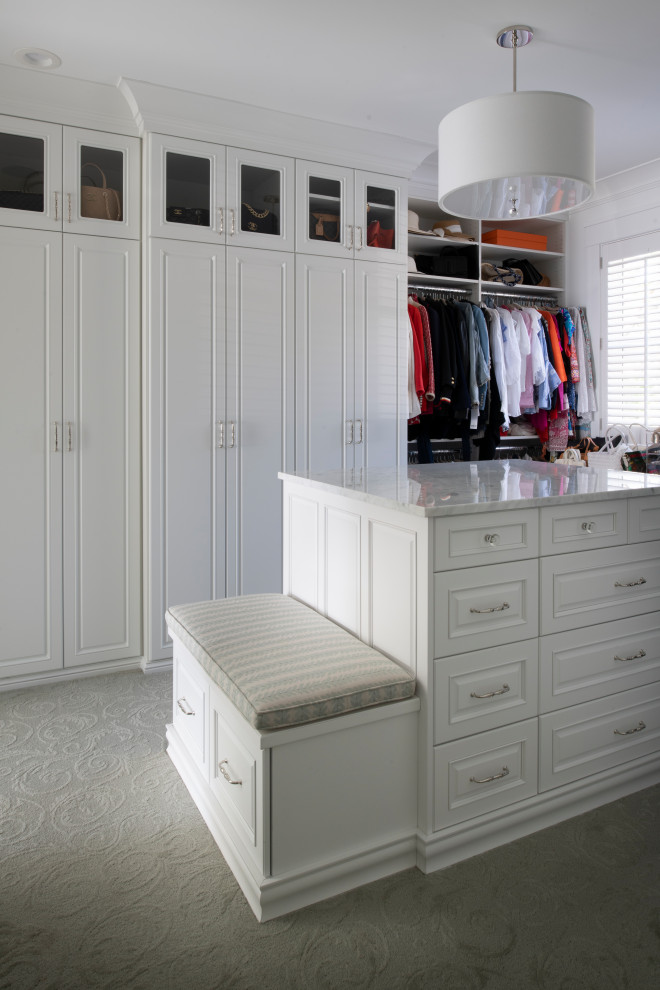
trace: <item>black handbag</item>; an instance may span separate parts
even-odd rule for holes
[[[247,203],[242,203],[241,210],[241,230],[251,232],[275,235],[279,235],[279,221],[278,216],[268,209],[264,210],[257,210]]]
[[[539,285],[543,277],[531,262],[525,258],[521,259],[516,259],[510,258],[505,260],[501,263],[505,266],[519,269],[523,274],[523,284],[530,285]]]
[[[177,207],[172,206],[166,208],[166,220],[170,222],[202,226],[210,226],[210,213],[209,209]]]
[[[44,207],[43,184],[43,172],[36,171],[29,174],[24,180],[22,190],[0,190],[0,208],[4,208],[36,212],[43,212]],[[40,191],[35,190],[33,186],[42,186]]]

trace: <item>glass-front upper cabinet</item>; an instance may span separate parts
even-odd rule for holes
[[[140,211],[139,207],[140,183],[139,139],[8,117],[0,117],[0,223],[6,225],[139,238]]]
[[[62,229],[62,126],[4,116],[0,116],[0,225],[46,229]]]
[[[356,231],[356,250],[361,258],[368,260],[399,262],[406,260],[407,254],[407,209],[403,209],[407,202],[404,181],[381,175],[358,171],[355,175]]]
[[[64,231],[119,237],[138,238],[140,233],[140,143],[138,138],[64,127],[63,226]]]
[[[293,211],[294,193],[294,159],[263,153],[228,148],[227,153],[227,208],[228,212],[227,243],[239,246],[267,248],[294,251]]]
[[[381,261],[400,262],[406,259],[406,231],[404,211],[405,199],[403,181],[369,173],[297,161],[297,251],[343,257],[348,254],[354,257]]]

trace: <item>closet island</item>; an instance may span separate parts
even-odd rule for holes
[[[408,767],[417,787],[416,865],[427,873],[660,781],[660,477],[539,462],[516,460],[471,462],[283,475],[283,589],[415,673],[419,698],[417,763]]]

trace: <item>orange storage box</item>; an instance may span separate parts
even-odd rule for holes
[[[521,248],[525,248],[529,250],[538,250],[545,251],[547,248],[547,237],[544,235],[540,235],[506,229],[497,228],[482,232],[482,241],[486,243]]]

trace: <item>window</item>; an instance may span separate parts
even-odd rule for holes
[[[660,232],[605,245],[602,252],[605,281],[607,324],[606,356],[607,378],[607,419],[609,423],[639,423],[654,427],[660,425]]]

